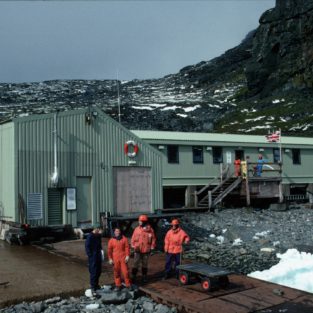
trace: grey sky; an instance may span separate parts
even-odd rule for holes
[[[0,1],[0,82],[25,82],[55,79],[114,79],[118,70],[120,79],[158,78],[168,74],[178,72],[182,67],[215,57],[238,44],[249,31],[257,27],[260,15],[267,9],[274,7],[276,0],[189,1],[91,1]]]

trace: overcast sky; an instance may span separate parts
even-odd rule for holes
[[[33,1],[14,1],[0,1],[0,82],[25,82],[58,79],[115,79],[118,71],[119,78],[125,80],[151,78],[159,78],[165,75],[178,72],[182,67],[215,57],[238,44],[249,31],[257,27],[260,15],[267,9],[274,7],[276,0],[243,0],[163,1],[146,0],[142,1]]]

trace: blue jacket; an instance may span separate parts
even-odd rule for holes
[[[94,260],[100,260],[101,263],[101,252],[102,248],[101,239],[101,235],[95,235],[94,233],[90,233],[87,237],[86,239],[85,246],[86,253],[88,257]]]

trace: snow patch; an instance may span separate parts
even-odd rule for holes
[[[280,260],[279,263],[267,270],[262,271],[258,271],[248,274],[248,276],[259,279],[283,285],[289,287],[294,288],[313,293],[313,255],[309,253],[304,252],[300,252],[296,249],[289,249],[283,254],[277,254],[277,256]]]

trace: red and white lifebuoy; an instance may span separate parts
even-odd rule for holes
[[[139,151],[139,148],[137,144],[132,140],[130,140],[126,142],[124,146],[124,152],[128,157],[132,158],[136,157]]]

